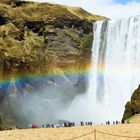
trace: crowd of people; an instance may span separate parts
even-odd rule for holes
[[[92,123],[94,122],[83,122],[82,120],[78,126],[76,123],[72,122],[65,122],[61,124],[58,123],[54,124],[45,124],[44,126],[44,124],[40,126],[35,124],[29,124],[29,128],[55,128],[64,127],[68,127],[83,126],[91,126],[96,125]],[[110,121],[105,121],[107,122],[104,124],[108,125],[112,125],[110,124],[116,125],[121,123],[118,121],[114,121],[111,123]],[[103,125],[102,123],[101,125]]]
[[[55,124],[45,124],[44,126],[44,124],[40,126],[35,124],[29,124],[29,128],[53,128],[66,127],[74,127],[75,125],[75,123],[71,122],[65,122],[62,124],[57,124],[59,123]]]
[[[109,120],[108,122],[107,120],[106,125],[115,124],[113,125],[117,124],[121,124],[120,123],[119,121],[113,121],[112,124]]]

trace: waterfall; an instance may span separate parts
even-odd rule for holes
[[[140,83],[140,16],[133,17],[126,19],[122,19],[118,20],[98,22],[94,23],[93,27],[94,31],[94,35],[92,51],[92,63],[91,72],[89,76],[89,87],[86,94],[82,96],[76,98],[72,103],[70,108],[66,111],[64,116],[69,119],[75,121],[81,121],[79,120],[87,121],[91,120],[97,123],[102,123],[109,120],[112,121],[119,120],[119,122],[122,118],[126,102],[129,101],[133,91],[137,88]]]

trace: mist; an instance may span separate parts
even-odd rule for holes
[[[106,104],[105,102],[98,102],[94,96],[92,97],[85,94],[86,95],[76,97],[72,102],[70,107],[61,114],[61,118],[72,121],[73,123],[73,121],[77,123],[82,122],[80,121],[88,122],[92,121],[95,124],[99,124],[106,123],[106,121],[110,121],[112,122],[118,120],[116,121],[121,121],[121,117],[123,114],[123,112],[122,111],[120,116],[120,112],[119,107],[118,108],[116,103],[116,108],[110,104]],[[124,107],[121,105],[121,106],[123,109]]]
[[[18,89],[15,81],[12,79],[8,88],[6,92],[7,92],[7,98],[5,98],[5,101],[8,101],[10,113],[12,111],[11,115],[16,116],[13,118],[17,118],[18,122],[22,122],[25,127],[26,124],[26,128],[30,123],[33,124],[38,124],[38,125],[50,123],[56,123],[62,120],[70,121],[66,118],[62,118],[61,115],[70,105],[72,100],[78,95],[85,93],[86,87],[87,82],[83,79],[81,77],[81,81],[79,85],[76,85],[79,79],[78,76],[71,76],[67,77],[57,76],[58,77],[54,77],[47,79],[39,79],[39,81],[35,80],[34,83],[32,79],[31,83],[26,83],[25,87],[22,89]],[[35,89],[35,85],[40,87]],[[40,84],[35,84],[35,83],[39,83]]]

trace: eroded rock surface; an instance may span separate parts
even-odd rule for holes
[[[131,101],[127,102],[126,106],[125,104],[125,109],[122,121],[123,122],[127,119],[131,117],[136,114],[139,114],[140,112],[140,84],[139,86],[134,92],[131,97]]]

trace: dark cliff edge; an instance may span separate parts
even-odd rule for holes
[[[32,94],[33,93],[38,97],[35,92],[39,95],[40,100],[46,98],[47,98],[47,114],[51,109],[53,113],[58,103],[61,109],[63,105],[68,105],[74,98],[78,94],[82,94],[86,91],[87,85],[87,79],[83,72],[87,71],[90,65],[92,41],[93,41],[93,22],[101,20],[107,20],[107,18],[100,16],[91,14],[80,8],[48,3],[39,3],[10,0],[4,0],[0,2],[0,77],[1,81],[0,86],[0,115],[4,124],[14,125],[17,124],[21,124],[21,120],[25,122],[30,122],[30,121],[23,112],[28,112],[30,117],[33,110],[29,110],[32,101],[27,102],[28,99],[33,99]],[[48,114],[48,119],[55,115],[50,113],[50,117]],[[42,94],[42,89],[45,89],[45,97],[44,96],[44,91]],[[23,108],[24,105],[24,111],[20,112]],[[52,92],[49,91],[53,88]]]
[[[122,121],[124,124],[125,120],[126,120],[133,116],[135,116],[135,115],[140,113],[140,84],[139,86],[134,92],[131,97],[131,100],[126,103],[125,108],[125,109]]]

